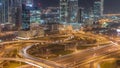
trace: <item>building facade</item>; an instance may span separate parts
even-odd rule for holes
[[[0,0],[0,23],[4,23],[8,22],[8,8],[9,2],[6,0]]]
[[[68,10],[68,0],[60,0],[60,23],[67,23]]]
[[[104,7],[103,6],[104,0],[99,0],[101,1],[95,1],[94,4],[93,8],[94,18],[95,21],[99,19],[98,18],[102,17],[103,15],[103,9]]]
[[[7,22],[11,23],[15,23],[15,13],[17,12],[17,8],[21,5],[21,0],[0,0],[0,23],[9,23]]]
[[[68,0],[68,23],[78,23],[78,17],[77,19],[78,15],[78,0]]]
[[[60,22],[63,23],[78,23],[77,15],[78,13],[78,0],[60,0]]]
[[[21,11],[22,16],[21,19],[22,17],[21,28],[23,30],[30,30],[30,12],[33,8],[33,0],[22,0],[22,13]]]

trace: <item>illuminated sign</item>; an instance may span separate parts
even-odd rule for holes
[[[117,29],[117,32],[120,32],[120,29]]]
[[[34,5],[32,4],[26,4],[26,6],[31,7]]]

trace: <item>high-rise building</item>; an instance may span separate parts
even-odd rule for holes
[[[84,11],[83,13],[84,8],[80,7],[79,7],[77,16],[78,15],[77,17],[78,21],[78,23],[83,23],[83,19]]]
[[[31,7],[33,7],[33,0],[0,0],[0,23],[10,23],[15,24],[16,28],[16,29],[20,29],[23,28],[23,24],[28,24],[28,26],[25,27],[29,27],[28,21],[28,19],[31,19],[29,18],[30,12]],[[25,15],[27,16],[22,16]]]
[[[22,0],[22,4],[23,3],[27,6],[32,7],[33,5],[33,0]]]
[[[22,16],[21,29],[25,30],[29,30],[30,28],[30,10],[34,9],[33,8],[33,0],[22,0]]]
[[[77,15],[78,13],[78,0],[60,0],[60,22],[63,23],[78,23]]]
[[[41,16],[40,13],[41,15],[41,10],[34,9],[36,10],[30,10],[30,23],[41,23]]]
[[[22,4],[22,18],[21,29],[25,30],[29,30],[30,28],[30,11],[25,4]]]
[[[94,4],[93,9],[94,19],[95,21],[99,19],[102,15],[103,13],[103,8],[102,7],[103,3],[102,5],[102,0],[100,1],[95,1]]]
[[[60,20],[59,15],[60,11],[59,13],[60,9],[59,7],[47,7],[46,9],[42,10],[41,15],[41,21],[42,19],[41,23],[44,24],[42,23],[47,23],[54,22],[59,23]]]
[[[10,22],[15,23],[15,29],[19,30],[21,26],[22,18],[21,19],[22,15],[21,17],[22,13],[22,0],[11,0],[11,5],[10,12],[11,10],[10,15],[12,16],[8,18],[11,19],[8,21],[12,21]]]
[[[1,5],[0,6],[0,21],[1,23],[5,23],[8,22],[8,11],[9,7],[7,6],[9,6],[9,2],[6,0],[0,0]]]
[[[14,25],[18,28],[17,29],[20,27],[21,19],[21,0],[0,0],[0,23],[5,23],[3,24],[7,23],[12,24],[16,24]],[[16,28],[15,27],[15,29],[16,29]]]
[[[63,23],[67,23],[68,10],[68,0],[60,0],[60,22]]]
[[[101,0],[101,16],[103,16],[104,6],[104,0]]]
[[[77,19],[78,11],[78,0],[68,0],[68,23],[78,23],[78,17]]]

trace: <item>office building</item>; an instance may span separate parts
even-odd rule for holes
[[[78,0],[68,0],[68,23],[78,23],[78,17],[77,19],[78,15]]]
[[[102,15],[103,17],[103,2],[105,1],[101,0],[99,1],[95,1],[94,4],[93,8],[94,18],[95,21],[99,19]]]
[[[66,23],[64,24],[69,23],[78,23],[78,17],[77,19],[78,11],[78,0],[60,0],[60,22],[62,23]]]
[[[60,23],[67,23],[68,10],[68,0],[60,0]]]

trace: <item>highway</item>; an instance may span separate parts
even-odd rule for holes
[[[47,66],[44,64],[33,61],[28,59],[16,58],[0,58],[0,60],[15,61],[24,62],[25,63],[39,68],[53,68],[49,66]]]
[[[29,47],[24,48],[21,52],[22,55],[28,58],[0,58],[0,60],[4,60],[13,61],[17,61],[24,62],[28,64],[32,65],[36,67],[43,68],[63,68],[61,65],[56,63],[57,62],[49,61],[44,59],[40,59],[33,57],[32,57],[28,54],[26,53],[27,49],[31,47],[32,46],[27,46]],[[19,41],[15,41],[1,42],[0,45],[3,45],[16,43],[51,43],[50,41],[46,41],[34,40],[17,40]],[[72,36],[69,37],[64,40],[68,40],[74,37]],[[52,42],[53,43],[57,42],[55,41],[56,42]],[[58,39],[58,41],[59,41],[59,40]],[[31,61],[31,59],[32,59],[32,60]]]
[[[78,52],[71,54],[60,57],[57,58],[50,61],[42,59],[39,59],[28,54],[27,53],[27,49],[28,49],[32,46],[29,46],[23,49],[22,52],[23,52],[22,55],[27,58],[38,62],[43,63],[49,66],[52,66],[54,68],[70,68],[68,67],[73,68],[80,65],[89,63],[95,61],[100,58],[101,57],[106,57],[114,53],[115,54],[117,54],[117,50],[118,52],[120,50],[120,46],[112,44],[108,45],[102,46],[92,48],[85,50],[81,51],[83,52],[79,51]],[[98,56],[99,58],[97,58]],[[80,68],[79,66],[78,68]]]
[[[64,68],[61,64],[55,63],[57,62],[47,60],[40,58],[33,57],[33,56],[28,54],[27,51],[31,46],[27,46],[29,47],[23,48],[21,52],[22,56],[25,56],[23,57],[34,61],[35,61],[39,63],[45,64],[46,66],[51,66],[49,68]],[[49,67],[45,67],[47,68]]]
[[[72,54],[67,55],[56,58],[51,60],[47,60],[39,58],[33,57],[33,56],[28,54],[27,51],[30,48],[32,48],[30,47],[34,45],[28,46],[24,48],[20,51],[22,56],[24,57],[23,59],[17,58],[0,58],[0,60],[8,60],[19,61],[24,62],[28,64],[33,65],[33,66],[41,68],[42,65],[42,68],[80,68],[81,65],[84,65],[92,62],[98,60],[100,60],[100,58],[105,58],[114,54],[116,54],[120,53],[120,45],[119,47],[117,43],[113,43],[117,41],[115,40],[116,41],[112,40],[111,40],[111,44],[110,45],[106,45],[97,47],[90,48],[82,51],[78,51]],[[19,43],[23,42],[28,43],[43,43],[41,42],[48,43],[54,43],[57,41],[53,42],[47,41],[31,40],[22,40],[18,41],[14,41],[4,42],[0,43],[0,45],[2,45],[14,43]],[[69,40],[75,37],[73,36],[72,36],[68,37],[68,38],[61,41],[62,42],[66,42],[64,41]],[[61,42],[56,42],[59,43]]]
[[[0,45],[3,45],[15,43],[51,43],[51,41],[46,41],[34,40],[19,40],[17,41],[13,41],[1,42]]]
[[[78,52],[71,54],[60,57],[57,58],[50,61],[41,59],[39,59],[30,55],[27,53],[27,49],[31,48],[29,47],[27,47],[22,50],[23,51],[22,55],[25,57],[35,61],[43,63],[49,66],[51,66],[55,68],[81,68],[78,66],[85,64],[95,61],[102,57],[106,57],[112,55],[113,54],[117,54],[119,52],[120,48],[120,46],[118,46],[118,44],[111,41],[111,44],[110,45],[106,45],[92,48],[81,51],[83,52],[79,51]]]
[[[27,53],[27,50],[33,46],[35,45],[30,45],[32,46],[28,46],[22,49],[21,52],[22,56],[24,56],[24,58],[25,58],[36,61],[40,63],[43,63],[47,65],[45,66],[51,66],[51,68],[53,67],[54,68],[64,68],[64,66],[60,64],[53,61],[51,61],[40,58],[33,57],[33,56]],[[58,40],[51,43],[56,43],[64,42],[73,38],[75,37],[72,35],[67,38],[63,40]],[[58,42],[58,41],[59,41],[60,42]]]
[[[12,41],[1,42],[0,45],[3,45],[15,43],[54,43],[58,41],[59,41],[59,40],[52,42],[54,41],[47,41],[35,40],[17,40],[15,41],[16,40]],[[75,37],[72,35],[67,38],[62,41],[65,41],[69,40]]]
[[[104,55],[109,55],[113,53],[113,52],[116,53],[116,51],[120,50],[120,46],[114,45],[105,45],[107,46],[98,47],[85,50],[84,51],[75,53],[70,55],[60,57],[53,60],[54,61],[63,65],[67,67],[67,68],[71,67],[69,68],[74,68],[74,66],[80,65],[87,62],[90,63],[92,59],[92,62],[95,58],[96,60],[96,56],[97,57]],[[100,58],[97,58],[97,60],[98,59]]]

